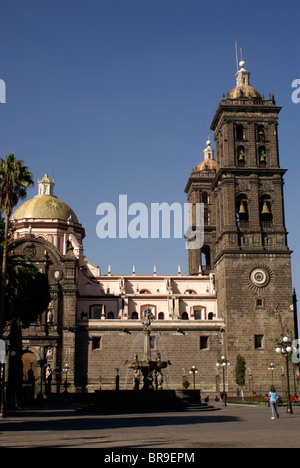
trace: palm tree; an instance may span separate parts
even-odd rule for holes
[[[14,154],[6,155],[5,153],[5,158],[0,160],[0,207],[1,207],[5,217],[4,242],[3,249],[2,268],[1,291],[0,314],[0,338],[2,338],[5,326],[5,296],[7,276],[7,255],[8,251],[7,247],[8,241],[8,233],[9,223],[13,210],[17,205],[20,200],[25,198],[29,187],[33,184],[33,175],[24,164],[24,162],[16,159]]]

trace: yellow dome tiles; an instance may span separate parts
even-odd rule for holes
[[[212,170],[216,171],[216,162],[213,160],[208,159],[204,161],[195,169],[198,171]]]
[[[262,97],[258,91],[251,86],[246,84],[243,85],[239,86],[238,86],[233,89],[230,93],[229,97],[231,98],[229,99],[247,98],[262,99]]]
[[[52,195],[39,195],[29,200],[19,207],[15,212],[13,216],[15,220],[28,219],[60,219],[66,221],[71,217],[74,223],[78,223],[77,217],[71,208],[66,204]]]

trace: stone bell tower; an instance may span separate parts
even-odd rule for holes
[[[212,268],[214,255],[215,254],[216,228],[213,191],[213,184],[216,174],[216,163],[214,157],[214,150],[211,146],[211,142],[209,138],[206,143],[207,147],[203,150],[204,158],[203,162],[193,169],[185,190],[187,194],[188,201],[193,207],[192,211],[193,229],[196,229],[196,220],[195,205],[202,202],[204,206],[204,244],[200,250],[196,249],[189,249],[189,275],[196,275],[202,273],[209,274]]]
[[[267,310],[279,304],[285,334],[289,330],[292,338],[293,330],[291,260],[291,252],[288,247],[284,213],[283,178],[286,170],[280,168],[278,148],[278,117],[281,107],[277,106],[273,94],[267,99],[250,85],[250,74],[245,68],[245,63],[242,59],[236,78],[236,87],[221,100],[210,127],[215,136],[216,156],[215,166],[209,171],[200,171],[200,176],[193,172],[186,189],[190,202],[199,201],[204,192],[208,194],[207,217],[205,228],[205,249],[210,252],[210,270],[215,273],[218,299],[218,309],[223,316],[226,326],[223,340],[224,352],[232,364],[232,372],[234,372],[237,354],[241,354],[246,360],[249,390],[254,384],[256,392],[266,387],[266,373],[271,361],[277,364],[279,371],[282,366],[281,355],[279,359],[274,352],[274,341],[283,333],[278,319],[267,314]],[[196,253],[191,252],[189,260],[190,274],[195,274],[196,262],[203,266],[203,251]],[[275,380],[279,388],[281,384],[280,370]],[[234,382],[233,374],[230,380]]]

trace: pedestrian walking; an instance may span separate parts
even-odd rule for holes
[[[277,415],[277,418],[279,418],[279,414],[277,408],[278,399],[279,399],[278,395],[274,386],[271,386],[269,394],[270,399],[269,401],[272,412],[272,418],[270,419],[275,420]]]
[[[295,405],[299,406],[299,398],[297,394],[296,393],[293,397],[292,402],[293,406],[297,406]]]

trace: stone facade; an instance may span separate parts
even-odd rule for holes
[[[237,74],[237,86],[220,103],[211,126],[215,136],[216,152],[216,168],[197,168],[191,175],[186,190],[189,200],[201,200],[205,195],[205,205],[209,215],[206,220],[204,246],[201,252],[190,251],[190,274],[196,273],[197,262],[209,259],[209,270],[215,273],[219,315],[225,320],[225,355],[234,364],[238,353],[244,356],[247,364],[247,385],[249,390],[262,391],[269,381],[268,371],[271,361],[276,364],[278,371],[275,382],[280,387],[281,379],[279,369],[284,373],[282,358],[274,356],[274,342],[284,333],[294,337],[293,328],[291,263],[284,217],[283,188],[283,177],[286,171],[280,168],[278,149],[278,115],[281,109],[276,105],[273,95],[267,100],[250,86],[249,74],[244,68],[245,62],[240,63],[241,68]],[[282,330],[278,318],[270,318],[266,312],[279,303],[284,330]],[[229,377],[232,387],[234,383],[234,369],[230,368]]]
[[[76,310],[78,288],[76,283],[77,265],[77,260],[71,247],[64,256],[49,242],[31,235],[27,235],[14,241],[11,246],[15,255],[29,255],[30,259],[41,271],[47,275],[50,287],[51,301],[47,309],[35,324],[31,325],[28,329],[23,330],[24,362],[24,382],[28,382],[28,371],[33,370],[35,379],[40,378],[36,365],[39,360],[45,359],[53,371],[58,368],[62,370],[68,364],[70,369],[69,374],[70,382],[73,382],[72,388],[74,389],[75,352]],[[53,384],[56,384],[56,377],[53,373]],[[38,385],[35,392],[39,391]]]
[[[24,381],[30,368],[40,381],[35,362],[44,357],[52,370],[52,391],[60,390],[63,383],[68,382],[70,391],[114,389],[118,374],[121,389],[133,389],[133,374],[127,364],[138,354],[143,355],[143,312],[149,308],[155,317],[152,327],[151,353],[153,358],[160,352],[163,361],[170,361],[170,365],[164,372],[164,389],[181,389],[184,379],[193,382],[189,372],[193,365],[197,367],[197,388],[212,395],[219,393],[223,385],[222,376],[215,364],[223,354],[232,363],[226,375],[226,390],[236,392],[235,371],[236,358],[239,353],[247,360],[246,392],[266,392],[271,380],[268,370],[271,362],[276,366],[273,383],[284,391],[284,361],[276,355],[274,342],[282,333],[278,319],[269,317],[266,311],[279,302],[285,331],[293,332],[293,316],[290,307],[293,302],[290,257],[284,220],[283,179],[285,172],[279,165],[277,125],[280,109],[271,95],[268,101],[250,86],[249,75],[241,61],[241,68],[237,74],[237,87],[221,101],[210,128],[215,134],[216,160],[209,139],[204,153],[204,161],[193,170],[186,186],[187,199],[191,204],[204,203],[204,246],[199,250],[189,250],[189,275],[158,276],[155,268],[152,276],[137,276],[134,271],[130,276],[114,275],[109,271],[105,276],[83,256],[84,230],[69,207],[54,197],[54,183],[47,176],[39,182],[39,196],[18,211],[15,220],[16,233],[11,247],[17,254],[26,254],[44,272],[48,275],[52,301],[40,320],[24,332]],[[199,228],[194,219],[193,228]],[[39,215],[34,214],[37,206]]]
[[[119,369],[121,388],[132,388],[133,373],[128,369],[127,362],[132,361],[136,353],[142,356],[144,339],[142,321],[144,311],[150,309],[155,318],[152,335],[152,359],[160,352],[162,360],[172,362],[165,375],[165,388],[182,388],[183,375],[201,360],[201,356],[207,357],[209,348],[212,352],[215,360],[220,350],[220,333],[224,326],[224,322],[218,315],[214,275],[206,276],[156,276],[102,276],[97,278],[97,283],[91,284],[91,278],[81,271],[79,278],[79,291],[77,325],[77,372],[78,380],[84,382],[88,375],[87,385],[89,390],[98,389],[100,380],[102,389],[112,388],[117,369]],[[92,288],[98,296],[91,296]]]

